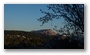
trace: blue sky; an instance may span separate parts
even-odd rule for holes
[[[47,9],[47,5],[49,4],[4,4],[4,29],[7,30],[19,30],[30,31],[34,30],[47,29],[51,29],[52,28],[51,23],[52,22],[49,22],[45,24],[42,26],[40,26],[42,23],[36,20],[43,16],[45,15],[41,13],[40,10],[41,9],[45,11],[49,11]],[[63,25],[63,20],[62,19],[60,20],[54,19],[56,20],[52,21],[53,26],[56,25],[60,27],[64,26]]]

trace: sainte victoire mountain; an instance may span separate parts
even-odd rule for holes
[[[57,32],[51,29],[43,29],[43,30],[31,31],[32,32],[39,33],[52,36],[53,35],[57,35]]]

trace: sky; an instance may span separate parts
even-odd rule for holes
[[[59,27],[63,27],[63,19],[60,20],[54,19],[52,22],[53,27],[52,25],[51,27],[51,22],[46,23],[42,26],[39,25],[43,24],[36,19],[40,19],[38,18],[42,17],[46,14],[42,14],[40,10],[41,9],[45,11],[48,11],[47,5],[49,4],[4,4],[4,30],[16,30],[31,31],[36,30],[47,29],[51,29],[55,26],[54,25],[58,26]]]

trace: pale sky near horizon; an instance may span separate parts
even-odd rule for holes
[[[36,19],[38,19],[43,16],[45,15],[41,13],[40,10],[41,9],[45,11],[48,11],[47,5],[49,4],[4,4],[4,30],[20,30],[29,31],[36,30],[45,29],[49,29],[53,28],[54,24],[55,25],[59,27],[63,27],[63,19],[59,20],[55,19],[52,21],[53,26],[51,26],[51,22],[49,22],[45,24],[42,26],[39,25],[43,24]]]

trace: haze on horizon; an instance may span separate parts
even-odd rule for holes
[[[63,27],[63,19],[59,20],[57,20],[57,19],[52,21],[53,26],[51,26],[51,22],[46,23],[42,26],[39,25],[43,24],[37,20],[39,18],[43,16],[44,14],[41,13],[40,10],[41,9],[45,10],[43,11],[48,11],[47,5],[49,4],[4,4],[4,30],[17,30],[30,31],[34,30],[47,29],[52,29],[54,26],[55,25],[59,27]]]

